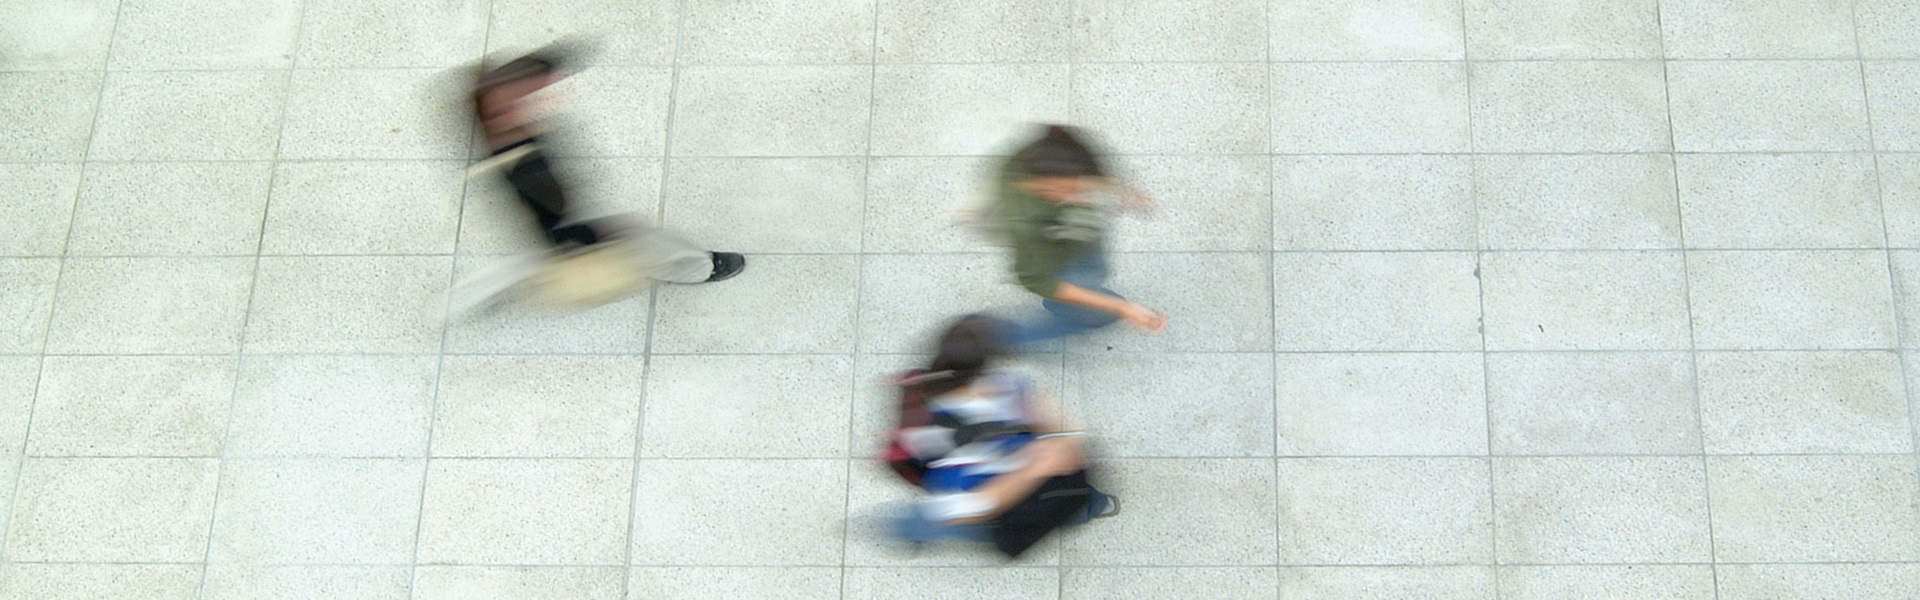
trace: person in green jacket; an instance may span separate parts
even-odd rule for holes
[[[1018,150],[1000,169],[997,194],[989,214],[1015,252],[1014,270],[1020,285],[1040,297],[1046,314],[1037,320],[1012,323],[1005,334],[1007,343],[1017,346],[1093,330],[1123,319],[1140,330],[1157,333],[1166,327],[1166,315],[1130,301],[1105,287],[1109,271],[1106,256],[1107,215],[1096,202],[1100,191],[1113,189],[1134,205],[1145,205],[1144,196],[1108,177],[1097,153],[1071,128],[1050,124],[1042,137]]]

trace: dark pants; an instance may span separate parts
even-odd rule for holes
[[[894,534],[905,541],[924,542],[951,539],[975,541],[992,541],[992,527],[985,523],[951,524],[929,519],[920,513],[916,504],[910,504],[894,522]],[[1084,507],[1066,520],[1063,525],[1078,525],[1087,523],[1096,515],[1106,510],[1110,501],[1108,496],[1096,489],[1090,488],[1090,496]]]
[[[532,151],[518,159],[507,173],[506,179],[514,188],[519,199],[535,216],[549,240],[556,247],[572,245],[590,245],[602,241],[603,235],[587,223],[561,224],[567,215],[568,203],[565,191],[539,147],[537,137],[499,150],[496,154],[532,144]]]

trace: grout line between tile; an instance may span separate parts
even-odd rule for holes
[[[1683,294],[1686,308],[1689,340],[1688,360],[1691,373],[1693,414],[1695,421],[1695,432],[1698,440],[1703,506],[1708,544],[1709,570],[1713,579],[1715,598],[1719,595],[1718,555],[1713,530],[1711,474],[1706,447],[1706,431],[1699,373],[1700,350],[1691,291],[1691,254],[1702,249],[1691,248],[1687,242],[1685,204],[1679,179],[1677,134],[1674,122],[1669,66],[1673,61],[1669,59],[1661,61],[1662,90],[1667,118],[1668,145],[1673,151],[1667,155],[1675,202],[1676,225],[1681,247]],[[1661,57],[1667,56],[1664,22],[1664,0],[1656,0],[1655,18]]]
[[[33,426],[41,385],[45,379],[47,357],[60,298],[59,292],[67,272],[67,254],[80,210],[81,197],[84,193],[94,133],[98,130],[108,89],[106,66],[111,60],[113,45],[118,33],[118,20],[123,7],[117,2],[108,35],[108,48],[102,57],[100,69],[85,71],[97,74],[98,88],[93,99],[94,110],[86,138],[87,144],[79,158],[73,198],[59,254],[51,258],[57,259],[55,275],[46,310],[46,324],[38,350],[37,368],[26,420],[18,455],[15,459],[14,477],[4,520],[0,520],[5,535],[0,535],[0,565],[10,564],[11,560],[11,532],[16,522],[12,501],[18,499],[32,437]],[[72,160],[57,161],[35,161],[74,164]]]
[[[1920,403],[1915,402],[1904,332],[1905,324],[1915,316],[1907,314],[1902,301],[1902,283],[1894,266],[1893,243],[1887,216],[1885,187],[1880,160],[1880,151],[1874,126],[1871,89],[1868,82],[1865,56],[1859,34],[1859,0],[1854,0],[1850,6],[1863,102],[1863,110],[1874,172],[1875,191],[1878,197],[1883,247],[1886,257],[1891,306],[1894,319],[1893,327],[1895,351],[1899,353],[1902,389],[1908,405],[1908,419],[1910,447],[1914,454],[1914,476],[1916,483],[1920,483]]]
[[[658,304],[662,284],[656,283],[647,290],[648,303],[646,335],[641,350],[643,366],[634,433],[634,446],[631,458],[628,490],[629,500],[626,512],[627,530],[623,540],[623,568],[620,586],[623,598],[630,597],[634,568],[634,535],[637,528],[637,509],[641,480],[642,457],[644,446],[644,432],[649,406],[648,391],[651,387],[656,356],[653,350],[658,321]],[[663,128],[662,155],[670,155],[673,147],[673,136],[680,80],[683,70],[681,62],[685,33],[686,0],[674,0],[675,17],[671,72]],[[666,211],[673,161],[662,157],[653,220],[660,227],[666,227]]]
[[[246,362],[247,334],[253,320],[253,312],[259,285],[261,260],[268,220],[272,208],[271,195],[279,173],[277,163],[282,149],[297,59],[302,49],[301,37],[296,33],[292,52],[283,77],[274,145],[269,160],[265,161],[270,165],[266,189],[267,201],[262,203],[254,249],[245,311],[233,353],[234,379],[230,390],[219,452],[217,456],[214,495],[209,511],[205,547],[202,554],[200,578],[195,593],[204,596],[207,579],[212,567],[211,556],[221,500],[227,488],[229,474],[227,456],[234,426],[233,407],[236,403]],[[303,2],[296,20],[295,32],[304,30],[307,6]]]
[[[1486,498],[1488,511],[1487,528],[1488,558],[1486,564],[1489,569],[1497,569],[1501,563],[1498,531],[1500,526],[1498,509],[1493,427],[1494,419],[1491,400],[1491,384],[1486,304],[1485,261],[1489,254],[1486,250],[1480,233],[1483,225],[1479,209],[1478,195],[1474,187],[1481,164],[1477,158],[1469,158],[1468,164],[1467,192],[1473,217],[1475,267],[1473,274],[1475,279],[1479,313],[1477,317],[1480,343],[1479,356],[1481,360],[1482,400],[1484,427],[1485,455],[1480,457],[1484,462],[1488,493]],[[1468,25],[1465,0],[1458,2],[1461,15],[1460,25],[1462,58],[1461,65],[1463,73],[1469,156],[1478,156],[1473,90],[1474,61],[1468,60],[1466,38]]]
[[[880,6],[885,0],[875,0],[872,7],[872,27],[870,31],[870,64],[868,99],[868,120],[864,142],[867,158],[862,162],[860,218],[861,234],[858,241],[860,253],[864,258],[866,248],[866,233],[871,194],[871,178],[873,151],[873,133],[878,101],[877,96],[878,49]],[[848,383],[847,422],[849,434],[856,428],[859,399],[859,388],[862,384],[859,367],[865,352],[859,333],[862,328],[865,302],[858,301],[866,272],[863,258],[861,267],[855,273],[854,333],[855,337],[850,367],[851,371]],[[852,495],[854,467],[860,460],[853,448],[848,448],[843,474],[843,501],[840,513],[843,518],[840,540],[839,580],[841,597],[845,598],[848,593],[849,578],[847,570],[848,556],[850,551],[853,516]]]

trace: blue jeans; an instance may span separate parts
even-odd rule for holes
[[[1085,332],[1106,326],[1118,320],[1116,316],[1106,312],[1048,298],[1041,302],[1047,314],[1031,322],[1015,321],[1010,323],[1006,335],[1006,343],[1017,348],[1041,341]],[[1104,287],[1109,272],[1104,245],[1093,245],[1053,274],[1064,282],[1095,292],[1116,297],[1121,296]]]
[[[930,519],[922,515],[917,504],[910,504],[904,508],[901,515],[893,518],[894,535],[903,540],[915,542],[927,542],[943,540],[992,541],[991,526],[985,523],[950,524]],[[1106,509],[1110,502],[1109,497],[1096,489],[1092,489],[1087,504],[1065,521],[1064,525],[1080,525],[1089,522],[1093,517]]]

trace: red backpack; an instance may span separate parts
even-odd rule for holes
[[[886,445],[880,458],[903,479],[916,486],[920,486],[928,467],[926,463],[913,455],[901,442],[901,436],[904,431],[929,425],[932,419],[927,406],[928,398],[920,384],[925,382],[928,372],[924,369],[913,369],[894,377],[894,384],[899,389],[898,422],[887,434]]]

